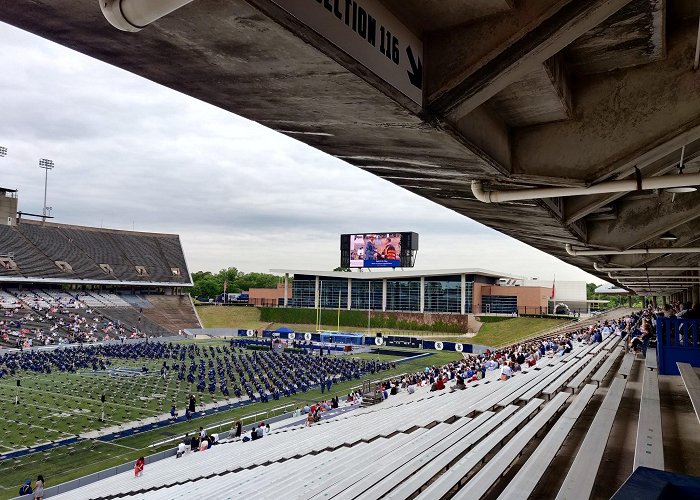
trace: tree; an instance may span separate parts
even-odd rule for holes
[[[251,288],[276,288],[279,281],[279,277],[271,274],[254,272],[250,273],[243,273],[233,266],[222,270],[215,274],[209,271],[199,271],[192,273],[193,285],[190,294],[194,296],[201,296],[214,297],[224,292],[224,283],[228,283],[226,289],[227,293],[239,293],[247,291]]]
[[[346,267],[338,266],[340,267],[336,267],[333,271],[338,272],[351,272],[351,269]]]

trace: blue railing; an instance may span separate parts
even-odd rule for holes
[[[658,317],[656,320],[657,350],[659,373],[669,375],[678,375],[679,373],[676,362],[684,362],[700,368],[700,320]]]

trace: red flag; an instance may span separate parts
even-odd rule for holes
[[[553,300],[555,296],[555,277],[554,277],[552,287],[550,300],[551,299]]]

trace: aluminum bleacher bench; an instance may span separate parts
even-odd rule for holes
[[[624,357],[621,365],[618,371],[624,378],[628,378],[632,368],[633,363],[635,359],[635,353],[627,353]]]
[[[390,474],[396,471],[408,462],[418,457],[433,447],[441,443],[451,445],[461,440],[472,431],[479,423],[469,425],[472,419],[466,418],[457,421],[453,424],[441,424],[422,436],[422,439],[414,441],[401,448],[400,452],[396,452],[392,455],[385,453],[379,461],[371,462],[364,460],[349,472],[346,466],[345,473],[341,474],[342,480],[338,481],[338,476],[325,478],[325,486],[317,484],[313,485],[322,487],[309,492],[309,496],[319,493],[317,498],[352,498],[372,487]]]
[[[549,385],[571,366],[562,363],[544,377],[539,378],[536,384],[533,385],[518,398],[522,401],[528,401],[532,398],[537,396]]]
[[[686,363],[677,362],[677,366],[684,384],[688,393],[693,407],[700,424],[700,380],[690,364]]]
[[[415,498],[420,499],[438,499],[448,494],[455,486],[459,484],[468,472],[478,464],[484,461],[487,455],[496,447],[503,444],[508,436],[518,431],[518,427],[527,421],[543,402],[541,399],[532,399],[531,401],[475,446],[441,475]]]
[[[490,445],[489,450],[499,442],[493,436],[497,429],[501,429],[505,425],[510,427],[518,424],[525,420],[536,410],[534,401],[531,406],[520,409],[516,406],[508,406],[489,418],[467,436],[448,448],[441,447],[429,450],[426,454],[407,464],[405,472],[413,471],[412,473],[399,478],[390,476],[395,487],[384,498],[407,498],[418,491],[434,477],[465,453],[469,454],[478,447],[484,447],[487,439],[494,442]],[[459,467],[462,461],[460,460],[452,466]],[[476,459],[463,462],[473,464]],[[476,417],[473,422],[477,422],[480,417]],[[484,454],[488,451],[484,449]]]
[[[658,370],[657,354],[655,349],[648,349],[646,354],[645,363],[645,367],[652,370]]]
[[[243,495],[247,498],[270,498],[283,491],[285,497],[291,498],[316,487],[338,477],[346,477],[348,470],[348,464],[375,464],[388,456],[395,454],[401,455],[418,444],[429,441],[442,431],[441,426],[449,426],[449,424],[441,424],[430,430],[423,429],[410,434],[400,434],[392,437],[374,441],[356,450],[357,447],[348,448],[346,453],[340,454],[336,452],[320,454],[310,460],[304,460],[294,464],[295,474],[282,474],[277,481],[254,484],[245,490],[241,490],[236,486],[236,495]],[[292,465],[281,463],[283,469]]]
[[[576,500],[590,498],[601,461],[627,382],[626,378],[616,377],[613,381],[600,407],[597,412],[559,491],[556,498]]]
[[[536,435],[556,414],[569,397],[569,393],[559,393],[511,439],[495,456],[490,459],[486,465],[479,470],[452,498],[459,500],[482,498],[492,487],[515,459],[521,454],[523,449],[527,446]]]
[[[584,387],[547,434],[534,452],[501,494],[498,498],[503,500],[528,498],[539,482],[578,419],[596,390],[598,386],[589,384]]]
[[[599,386],[602,381],[610,370],[612,366],[616,361],[619,356],[624,350],[624,346],[618,346],[612,351],[608,357],[601,366],[591,378],[591,381],[596,383]]]
[[[517,408],[513,407],[502,415],[498,414],[498,418],[490,419],[496,415],[492,412],[482,413],[468,424],[419,455],[406,462],[400,467],[388,472],[384,466],[377,471],[379,477],[369,489],[360,488],[353,492],[353,497],[357,495],[366,498],[378,498],[390,491],[405,480],[411,479],[425,467],[440,465],[432,462],[439,457],[444,461],[452,457],[457,457],[466,442],[468,447],[477,440],[479,435],[485,435],[489,429],[494,428],[508,416]],[[341,486],[352,487],[352,482],[350,485],[341,483]],[[431,473],[436,474],[437,470]]]
[[[542,390],[542,394],[547,396],[549,398],[580,371],[584,367],[591,362],[593,355],[588,354],[569,366],[567,364],[567,369],[556,378]]]
[[[586,366],[582,368],[580,372],[567,384],[567,388],[572,389],[572,393],[575,392],[590,375],[592,371],[596,369],[600,364],[609,354],[606,350],[598,353]]]
[[[658,382],[658,370],[645,367],[643,375],[643,379],[636,444],[635,450],[633,470],[640,466],[661,470],[664,470],[664,464],[660,400]],[[656,352],[650,348],[647,352],[647,362],[651,357],[652,365],[656,367]]]

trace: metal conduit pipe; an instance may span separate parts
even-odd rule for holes
[[[670,175],[641,179],[606,181],[587,187],[573,187],[569,188],[563,187],[535,188],[500,191],[485,191],[481,180],[473,180],[471,184],[472,192],[476,199],[485,203],[494,203],[534,199],[603,194],[643,190],[695,186],[700,185],[700,173],[696,174]]]
[[[615,276],[611,273],[608,273],[608,276],[612,279],[618,280],[631,279],[642,280],[640,279],[649,280],[658,280],[677,279],[681,279],[687,281],[700,280],[700,276],[676,275],[663,275],[657,276],[635,275],[621,275]]]
[[[649,285],[656,285],[660,283],[671,283],[680,285],[685,284],[692,285],[696,285],[700,284],[698,281],[685,280],[681,279],[674,278],[667,280],[652,280],[654,279],[646,280],[645,278],[637,277],[630,277],[626,278],[616,277],[609,278],[620,283],[645,283]]]
[[[700,267],[627,267],[605,267],[601,266],[595,261],[593,265],[598,272],[634,272],[638,271],[643,272],[657,272],[680,271],[700,271]]]
[[[700,67],[700,16],[699,18],[699,22],[697,38],[696,45],[694,61],[693,69],[696,70]]]
[[[629,255],[652,254],[675,254],[696,253],[700,253],[700,247],[661,248],[654,248],[622,250],[573,250],[572,245],[570,244],[565,244],[565,247],[568,254],[574,256],[594,256],[617,255]]]
[[[135,32],[139,31],[151,23],[193,1],[194,0],[99,0],[100,7],[105,18],[115,27],[123,31]]]

